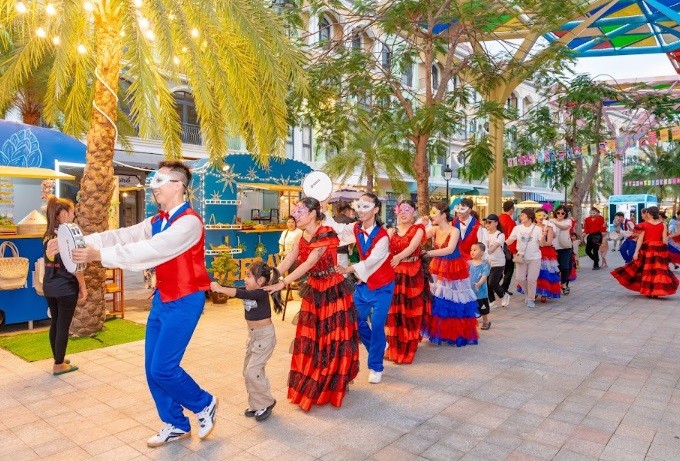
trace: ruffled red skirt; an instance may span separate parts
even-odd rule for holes
[[[638,255],[638,259],[610,272],[622,286],[647,296],[669,296],[676,293],[680,282],[676,276],[670,271],[667,246],[661,242],[644,242],[641,247]]]
[[[311,406],[329,404],[340,407],[350,381],[357,376],[359,369],[359,341],[356,310],[352,302],[352,285],[339,274],[334,274],[322,279],[310,278],[301,288],[302,303],[298,320],[289,376],[288,398],[304,410],[309,410]]]
[[[395,288],[392,303],[388,315],[385,328],[388,347],[385,357],[399,364],[409,364],[413,362],[418,345],[422,338],[421,332],[424,319],[430,311],[430,296],[429,289],[426,285],[420,259],[412,262],[401,262],[395,268]]]

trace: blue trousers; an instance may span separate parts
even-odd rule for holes
[[[212,396],[201,388],[179,365],[204,308],[206,295],[200,291],[171,302],[163,303],[160,298],[160,294],[157,290],[153,298],[151,310],[147,321],[145,347],[145,367],[148,386],[155,402],[160,419],[164,422],[186,431],[190,431],[190,421],[184,414],[184,407],[197,414],[212,402]]]
[[[392,282],[384,286],[371,291],[365,283],[357,285],[354,295],[354,300],[358,316],[358,328],[361,340],[368,351],[368,369],[378,372],[382,372],[384,368],[383,361],[386,346],[385,325],[388,313],[392,300],[395,284]],[[370,326],[368,321],[370,315]]]
[[[637,244],[636,241],[626,239],[620,246],[620,252],[626,264],[632,261],[635,250]]]

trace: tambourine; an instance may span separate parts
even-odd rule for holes
[[[59,251],[62,263],[68,272],[73,273],[83,271],[86,267],[86,263],[74,263],[72,256],[72,251],[77,248],[85,248],[86,244],[81,230],[75,223],[64,223],[59,226],[57,235]]]
[[[302,182],[302,189],[305,196],[314,198],[321,202],[322,202],[328,199],[332,193],[333,185],[332,181],[326,173],[319,171],[314,171],[305,176]]]

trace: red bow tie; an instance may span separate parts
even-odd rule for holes
[[[168,220],[169,220],[170,216],[168,212],[164,210],[159,210],[158,215],[162,221],[163,219]]]

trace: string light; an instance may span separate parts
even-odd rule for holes
[[[191,31],[191,33],[192,37],[197,38],[199,35],[199,33],[198,29],[194,28]]]
[[[141,8],[143,5],[143,0],[134,0],[134,6],[138,8]]]
[[[87,11],[92,12],[94,9],[94,4],[88,1],[85,1],[83,5],[83,8]]]
[[[39,27],[36,31],[36,35],[41,38],[43,38],[46,36],[46,32],[45,31],[42,27]]]
[[[146,38],[151,41],[153,41],[155,38],[154,34],[152,30],[147,30],[145,33]]]
[[[179,65],[180,64],[180,60],[179,57],[175,56],[173,58],[173,62],[175,65]]]
[[[181,51],[183,52],[181,53],[186,53],[187,51],[187,47],[182,47]]]
[[[81,54],[86,54],[87,50],[85,46],[83,44],[79,44],[77,48],[77,51]]]
[[[60,43],[60,37],[58,36],[54,36],[52,39],[53,44],[55,45],[59,45]]]
[[[149,21],[145,18],[141,17],[143,18],[139,18],[138,22],[141,29],[145,30],[148,29],[149,25]]]
[[[49,2],[46,6],[45,10],[48,15],[52,15],[51,16],[56,14],[56,10],[54,6],[50,3]]]
[[[26,5],[22,2],[18,2],[17,4],[16,2],[16,8],[17,12],[22,14],[25,13],[26,13],[27,9]]]
[[[175,19],[175,15],[172,13],[171,12],[168,16],[168,18],[171,22],[172,21]]]

